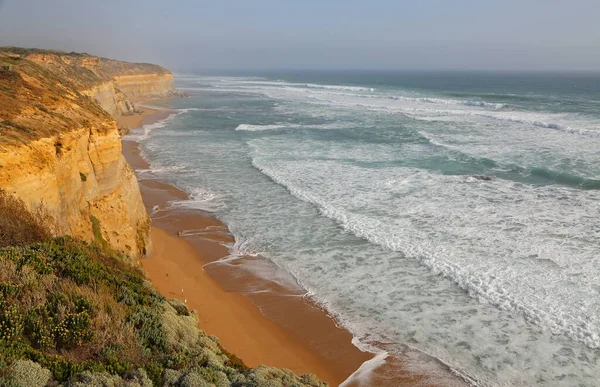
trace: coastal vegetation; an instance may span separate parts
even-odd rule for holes
[[[188,310],[184,303],[174,299],[168,300],[157,292],[139,267],[127,264],[123,255],[108,248],[100,234],[91,244],[68,236],[52,237],[43,213],[31,214],[20,200],[0,190],[0,387],[28,386],[243,386],[325,386],[314,375],[295,376],[291,371],[261,366],[251,369],[223,348],[216,337],[208,335],[199,328],[197,312]]]

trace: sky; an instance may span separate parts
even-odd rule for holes
[[[514,70],[583,70],[600,71],[600,0],[344,0],[237,0],[159,0],[0,0],[0,45],[46,48],[82,52],[130,61],[158,63],[176,71],[211,69],[428,69],[466,70],[473,69]]]

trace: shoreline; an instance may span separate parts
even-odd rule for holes
[[[234,278],[224,270],[219,270],[219,265],[211,265],[211,269],[205,270],[204,265],[228,256],[230,251],[222,244],[235,241],[224,224],[213,217],[201,211],[168,207],[168,202],[188,200],[189,196],[185,192],[160,181],[138,179],[144,202],[153,222],[152,235],[155,250],[151,257],[141,261],[147,275],[160,292],[169,298],[178,298],[199,313],[201,328],[209,334],[217,336],[226,349],[242,359],[247,366],[255,367],[261,364],[282,368],[288,368],[298,374],[314,373],[322,380],[336,386],[342,383],[364,363],[374,357],[371,353],[363,352],[352,344],[352,335],[346,330],[337,326],[329,316],[299,293],[292,294],[286,289],[275,289],[274,284],[245,272],[236,272]],[[174,111],[143,108],[144,113],[127,117],[126,121],[119,120],[119,126],[128,126],[131,130],[168,118]],[[138,141],[123,140],[123,154],[134,169],[148,169],[149,163],[141,157]],[[259,280],[273,291],[259,296],[260,300],[250,298],[238,284],[250,283],[255,285]],[[205,230],[218,229],[216,233],[199,236],[176,236],[180,230]],[[283,326],[264,316],[257,303],[288,323]],[[158,212],[152,208],[164,209]]]
[[[223,244],[232,244],[234,240],[226,225],[204,211],[169,206],[169,202],[189,200],[189,195],[175,187],[158,180],[138,178],[142,197],[153,222],[152,235],[155,251],[151,257],[141,261],[147,276],[161,293],[169,298],[178,298],[199,313],[201,328],[211,335],[217,336],[226,349],[240,358],[251,368],[261,364],[282,368],[289,368],[297,374],[313,373],[332,386],[354,387],[359,386],[466,386],[465,382],[443,366],[432,369],[410,366],[416,362],[410,352],[388,356],[382,349],[380,353],[366,352],[353,345],[354,338],[348,330],[337,325],[333,318],[307,298],[303,288],[290,289],[244,270],[243,263],[259,259],[261,264],[275,265],[268,260],[255,257],[241,257],[227,264],[210,264],[229,256],[229,249]],[[128,117],[126,121],[119,120],[119,124],[133,129],[156,123],[176,113],[172,110],[143,107],[144,113]],[[151,166],[141,155],[138,141],[124,139],[122,143],[124,155],[134,170],[147,169]]]

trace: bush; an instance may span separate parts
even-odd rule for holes
[[[145,387],[153,387],[152,381],[148,377],[146,373],[142,368],[128,373],[122,377],[104,372],[95,372],[85,371],[71,378],[68,384],[69,387],[85,387],[89,386],[98,387],[110,386]]]
[[[169,299],[167,302],[174,308],[177,313],[177,315],[187,316],[191,315],[186,305],[179,300],[175,299]]]
[[[8,305],[5,300],[0,300],[0,342],[9,343],[16,339],[23,331],[23,316],[19,310],[15,305]]]
[[[163,376],[163,387],[178,387],[180,379],[184,372],[179,370],[165,369]]]
[[[51,237],[50,226],[51,220],[42,206],[32,213],[26,207],[23,201],[0,189],[0,248],[11,246],[21,246],[46,240]]]
[[[187,316],[178,314],[175,308],[173,308],[173,300],[169,300],[162,315],[162,323],[165,331],[167,344],[170,350],[185,351],[198,346],[198,341],[200,334],[199,323],[196,312]]]
[[[24,387],[45,387],[51,377],[51,372],[47,369],[41,367],[40,365],[29,360],[16,360],[9,368],[7,373],[9,382],[10,380],[14,385]]]
[[[162,320],[159,314],[156,310],[152,310],[141,307],[138,307],[129,317],[128,322],[134,326],[136,332],[142,343],[142,345],[152,351],[162,351],[166,349],[166,334],[162,324]]]
[[[0,387],[21,387],[21,386],[10,380],[8,380],[0,376]]]
[[[195,369],[188,375],[193,375],[194,380],[199,378],[216,386],[217,387],[226,387],[230,386],[229,380],[224,372],[206,367]],[[189,387],[193,386],[191,383]]]
[[[137,304],[136,299],[136,295],[130,288],[125,286],[121,286],[120,293],[119,297],[118,297],[117,301],[122,303],[128,306],[134,306]]]

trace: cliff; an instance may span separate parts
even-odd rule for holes
[[[148,254],[151,248],[149,233],[150,220],[144,208],[135,175],[121,154],[121,143],[114,117],[133,112],[134,106],[127,92],[135,99],[170,95],[173,91],[172,74],[163,68],[155,65],[125,63],[83,54],[71,54],[49,51],[12,48],[0,48],[0,187],[22,199],[31,210],[42,206],[52,218],[56,234],[67,234],[86,240],[102,238],[111,247],[135,259]]]
[[[75,53],[66,53],[44,50],[25,50],[14,48],[8,48],[14,54],[19,54],[29,60],[39,64],[62,76],[71,80],[80,92],[93,98],[108,112],[114,117],[124,114],[132,114],[135,109],[133,102],[140,99],[171,96],[175,91],[173,84],[173,75],[163,67],[151,64],[121,62],[110,59]]]

